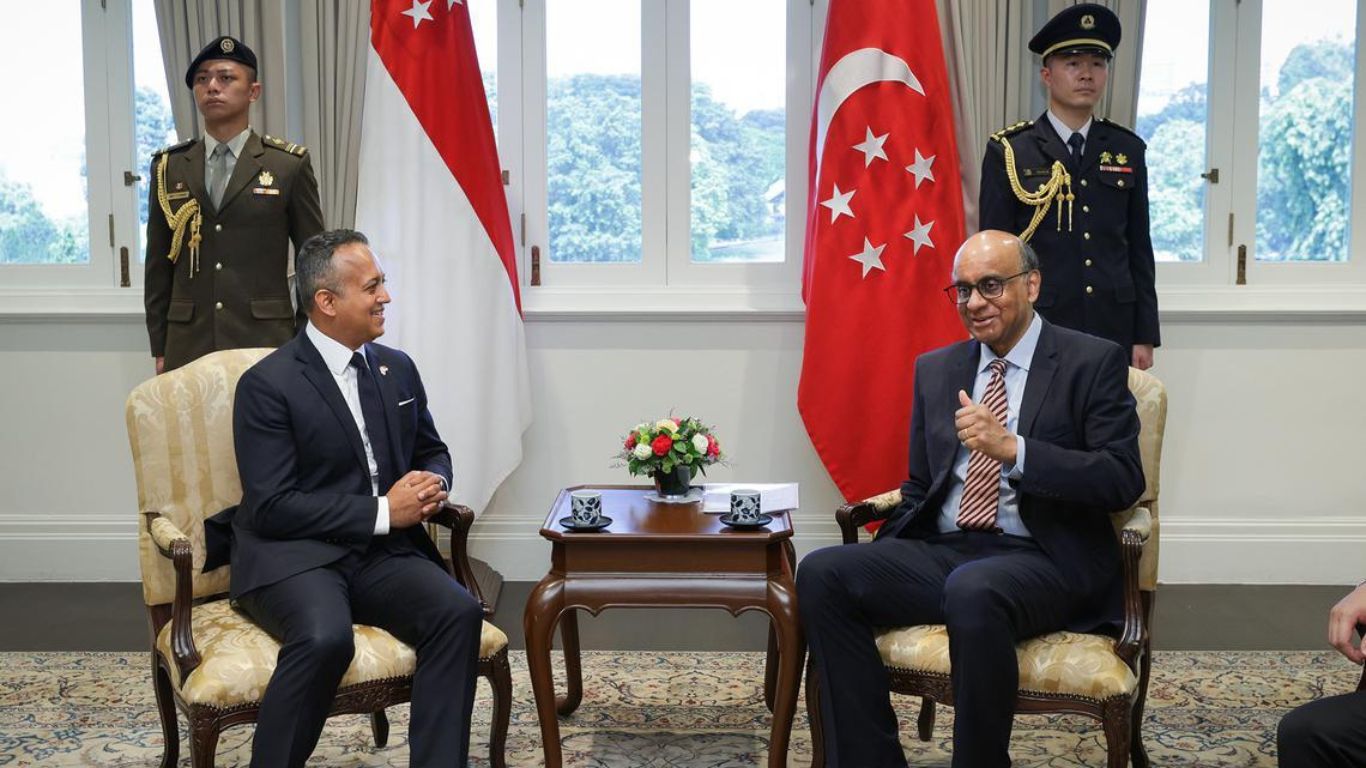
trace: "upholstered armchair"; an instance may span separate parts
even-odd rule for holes
[[[228,603],[229,566],[201,574],[205,553],[203,520],[240,501],[241,494],[232,438],[233,399],[238,378],[270,349],[243,349],[217,352],[137,386],[127,400],[126,417],[139,497],[139,558],[151,636],[151,672],[165,740],[162,768],[178,765],[177,708],[187,716],[193,767],[212,767],[219,733],[230,726],[255,722],[260,699],[276,665],[279,644]],[[386,745],[389,727],[384,708],[409,700],[416,659],[414,651],[380,628],[355,625],[355,655],[339,687],[331,714],[369,714],[377,747]],[[506,634],[485,620],[481,637],[479,673],[491,682],[495,707],[489,745],[491,765],[502,766],[510,715],[511,683]],[[431,519],[450,530],[453,576],[478,596],[466,555],[466,536],[475,516],[468,508],[451,505]]]
[[[1121,543],[1124,586],[1124,624],[1119,638],[1057,631],[1017,645],[1020,675],[1016,712],[1085,714],[1101,721],[1106,740],[1109,768],[1124,768],[1132,757],[1134,768],[1148,768],[1150,762],[1141,740],[1141,723],[1151,665],[1149,630],[1155,596],[1158,555],[1158,503],[1160,460],[1167,405],[1165,388],[1157,378],[1131,367],[1128,378],[1141,422],[1140,447],[1147,484],[1135,507],[1112,516]],[[890,675],[893,692],[922,697],[917,734],[923,742],[931,739],[936,703],[952,705],[948,635],[944,625],[886,628],[875,640]],[[902,500],[899,490],[841,507],[835,514],[845,544],[857,543],[859,527],[886,518]],[[806,681],[807,705],[813,740],[813,766],[824,766],[822,726],[820,721],[818,680],[809,664]]]

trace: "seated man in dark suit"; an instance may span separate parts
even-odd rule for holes
[[[1302,705],[1285,716],[1279,724],[1277,733],[1278,765],[1282,768],[1358,768],[1366,764],[1366,689],[1325,698]],[[1358,627],[1366,623],[1366,583],[1341,599],[1330,612],[1328,634],[1329,643],[1356,665],[1366,663],[1366,636],[1358,644],[1356,637]]]
[[[1122,610],[1120,552],[1108,513],[1130,507],[1145,489],[1138,442],[1140,425],[1127,384],[1128,354],[1114,343],[1046,323],[1032,310],[1041,282],[1036,255],[1014,235],[988,230],[968,239],[956,254],[949,292],[972,339],[924,354],[916,361],[908,478],[902,485],[903,504],[887,519],[872,545],[827,547],[805,557],[796,575],[800,613],[819,680],[828,765],[849,768],[906,766],[889,697],[889,681],[874,641],[877,628],[941,623],[948,627],[955,708],[953,765],[958,768],[1010,766],[1008,749],[1019,676],[1014,644],[1019,640],[1062,629],[1087,631],[1119,625]]]
[[[247,371],[237,386],[234,410],[234,441],[244,497],[233,519],[231,594],[240,608],[281,643],[278,664],[261,704],[252,750],[252,766],[302,766],[315,747],[336,689],[353,656],[352,622],[382,627],[415,649],[418,661],[412,690],[410,763],[415,766],[465,766],[482,620],[481,605],[444,569],[441,556],[421,524],[443,505],[451,477],[450,457],[433,424],[423,384],[411,359],[401,351],[371,343],[384,332],[384,309],[390,300],[380,266],[360,233],[338,229],[309,238],[296,257],[299,305],[308,308],[308,323],[298,335]]]

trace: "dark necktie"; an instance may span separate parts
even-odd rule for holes
[[[1080,132],[1073,132],[1069,138],[1067,143],[1070,148],[1071,156],[1075,164],[1081,159],[1083,146],[1085,140],[1083,136]]]
[[[970,455],[967,473],[956,522],[960,529],[995,531],[999,499],[999,490],[1001,463],[978,451],[973,451]],[[988,363],[992,374],[982,401],[1003,426],[1007,422],[1008,406],[1003,375],[1007,365],[1004,359],[999,358]]]
[[[365,358],[360,352],[354,352],[350,365],[356,369],[356,373],[362,413],[365,423],[365,430],[376,462],[378,476],[377,481],[379,494],[385,494],[397,479],[393,474],[393,466],[382,399],[377,382],[372,371]]]

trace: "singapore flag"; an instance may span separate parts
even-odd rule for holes
[[[514,245],[491,122],[465,0],[372,0],[359,170],[356,228],[367,236],[386,273],[394,302],[387,311],[387,334],[379,341],[410,353],[421,370],[435,422],[451,452],[454,469],[452,499],[481,512],[502,480],[522,461],[521,437],[531,420],[527,362]]]
[[[806,335],[797,403],[811,440],[830,475],[847,500],[858,500],[896,488],[906,478],[914,363],[919,354],[964,337],[965,332],[942,289],[950,283],[952,258],[965,236],[951,103],[934,0],[831,0],[823,46],[809,156],[809,204],[805,246],[803,294],[806,305]]]

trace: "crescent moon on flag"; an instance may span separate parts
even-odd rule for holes
[[[878,48],[863,48],[849,53],[837,61],[828,71],[817,98],[816,153],[817,174],[815,178],[820,179],[820,169],[828,128],[839,108],[857,91],[867,85],[883,82],[900,82],[923,96],[925,91],[905,60]]]

